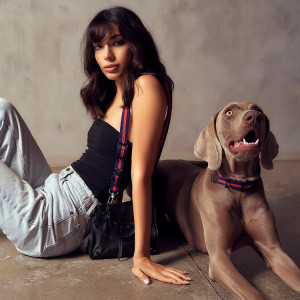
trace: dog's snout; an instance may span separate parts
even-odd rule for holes
[[[251,126],[253,126],[257,123],[255,122],[260,122],[261,120],[261,114],[257,111],[248,111],[244,116],[243,118],[246,123]]]

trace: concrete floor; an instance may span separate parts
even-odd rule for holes
[[[208,279],[208,256],[202,253],[194,252],[179,236],[163,237],[159,242],[160,255],[154,256],[152,260],[187,271],[193,280],[190,286],[174,286],[156,281],[152,281],[147,287],[131,274],[132,259],[120,262],[115,259],[96,261],[91,261],[82,249],[64,257],[49,259],[41,259],[31,258],[18,253],[13,246],[1,232],[0,235],[0,299],[102,299],[223,299],[233,299],[222,287]],[[276,161],[274,171],[263,171],[264,184],[268,200],[277,221],[277,226],[283,247],[291,258],[300,266],[300,198],[300,191],[298,179],[298,170],[300,166],[300,161]],[[300,299],[300,295],[290,289],[266,267],[260,257],[249,248],[245,247],[233,253],[232,258],[237,269],[268,299]]]

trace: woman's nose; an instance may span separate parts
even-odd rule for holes
[[[110,61],[114,60],[114,56],[112,51],[110,47],[109,46],[105,46],[104,53],[104,58],[106,61]]]

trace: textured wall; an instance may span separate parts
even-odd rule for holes
[[[299,57],[300,41],[300,1],[296,0],[239,0],[191,0],[187,1],[165,0],[145,0],[111,1],[90,0],[86,1],[72,0],[0,0],[0,96],[5,97],[15,104],[23,116],[51,164],[67,164],[77,158],[85,149],[87,131],[91,123],[80,101],[79,90],[84,80],[81,64],[80,44],[83,33],[89,21],[101,9],[115,5],[124,5],[134,10],[142,19],[153,34],[160,50],[162,59],[175,83],[174,110],[171,127],[163,157],[193,157],[193,145],[199,133],[208,123],[210,116],[230,101],[253,101],[261,105],[270,118],[271,126],[280,146],[280,159],[300,159],[299,111],[300,107],[300,61]]]

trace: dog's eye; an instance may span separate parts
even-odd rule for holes
[[[232,111],[230,110],[225,113],[227,116],[231,116],[232,115]]]

